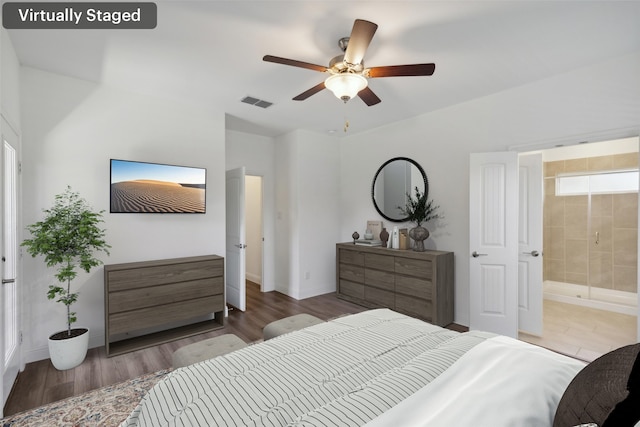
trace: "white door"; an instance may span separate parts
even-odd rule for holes
[[[542,169],[542,153],[522,154],[518,157],[519,164],[519,205],[518,238],[519,242],[518,293],[518,323],[520,331],[535,335],[541,336],[543,331],[543,299],[542,276],[543,269],[542,248],[543,224],[542,201],[542,188],[543,184]]]
[[[2,309],[0,319],[0,364],[3,373],[2,380],[0,415],[2,418],[2,410],[18,373],[20,365],[19,338],[19,303],[17,269],[18,250],[17,241],[17,211],[18,157],[15,149],[18,145],[18,138],[3,118],[2,123],[2,157],[0,163],[0,174],[2,178],[2,195],[1,199],[2,223],[0,234],[1,247],[2,279],[0,294],[0,305]]]
[[[227,303],[242,311],[246,311],[245,254],[246,243],[245,236],[245,167],[226,171],[226,295]]]
[[[470,154],[470,165],[470,329],[483,330],[517,338],[518,330],[518,199],[518,153],[512,152]]]

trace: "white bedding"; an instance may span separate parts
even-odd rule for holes
[[[509,426],[526,427],[549,426],[559,399],[568,383],[584,364],[537,347],[481,332],[456,333],[386,309],[378,309],[340,318],[239,350],[232,353],[174,371],[152,389],[122,425],[127,427],[162,426],[361,426],[370,422],[370,426]]]
[[[477,345],[464,355],[440,376],[417,392],[377,418],[368,423],[365,427],[387,427],[391,426],[414,427],[490,426],[495,427],[549,427],[553,425],[553,416],[564,391],[575,375],[584,367],[584,363],[514,339],[498,336]]]

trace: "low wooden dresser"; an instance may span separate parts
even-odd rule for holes
[[[352,243],[338,243],[336,249],[337,297],[371,308],[385,307],[429,322],[444,327],[454,321],[454,252],[428,250],[423,252],[356,245]]]
[[[105,300],[105,342],[107,355],[112,356],[224,327],[225,298],[224,293],[224,258],[216,255],[201,256],[108,265],[104,266]]]

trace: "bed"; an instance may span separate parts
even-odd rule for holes
[[[122,425],[126,427],[195,426],[386,426],[493,426],[552,426],[557,406],[566,388],[585,363],[520,341],[479,331],[460,333],[438,327],[387,309],[376,309],[339,318],[238,350],[231,353],[173,371],[150,391]]]

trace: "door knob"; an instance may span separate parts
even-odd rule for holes
[[[486,256],[489,254],[483,253],[478,253],[477,251],[473,251],[471,255],[475,258],[479,257],[480,256]]]
[[[523,254],[527,254],[532,256],[535,257],[537,257],[541,254],[538,251],[534,250],[530,251],[532,252],[523,252]]]
[[[245,244],[236,244],[235,246],[238,248],[243,249],[247,247]]]

